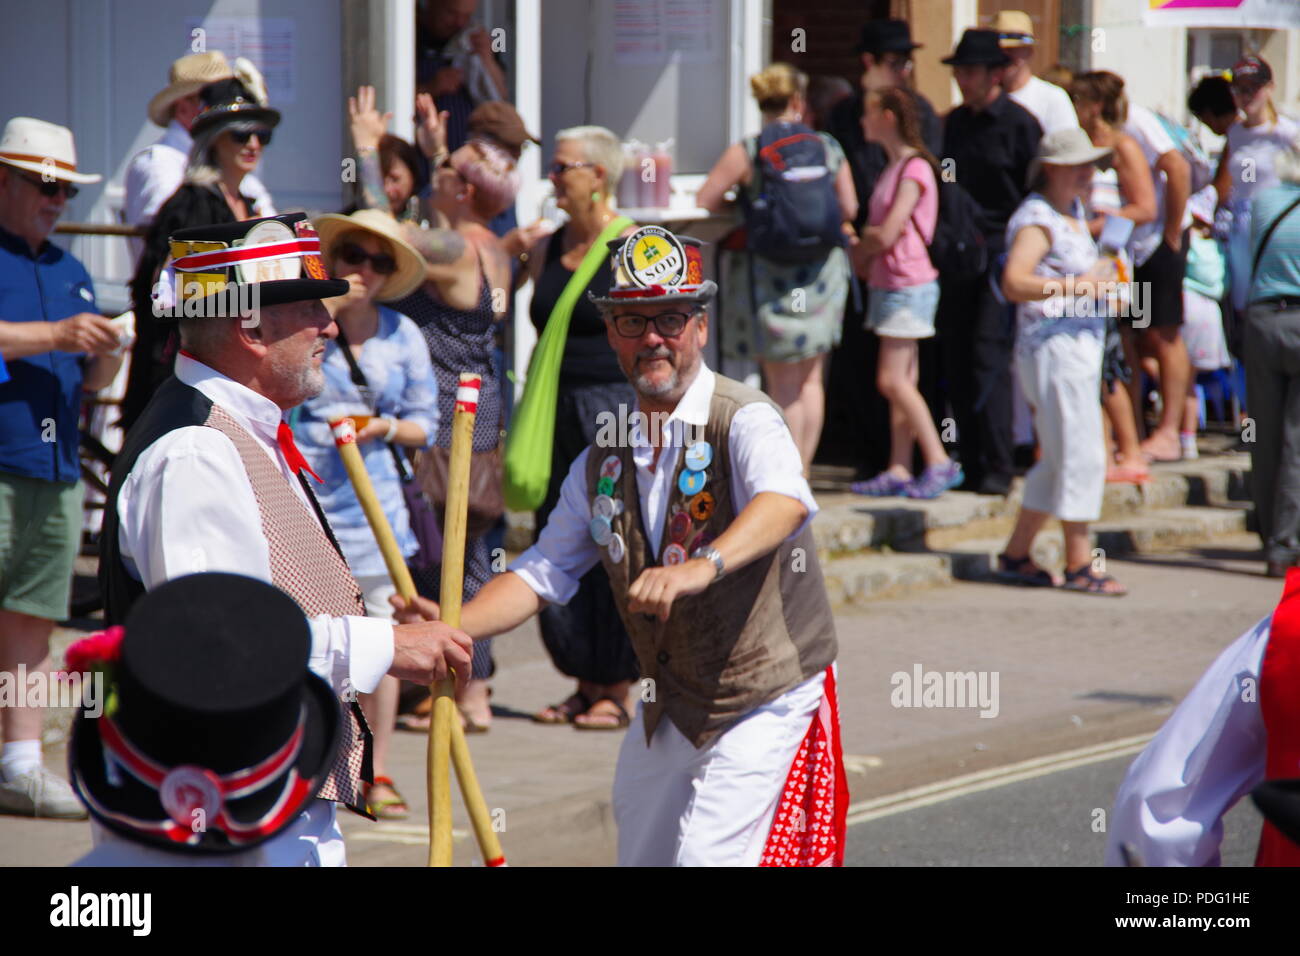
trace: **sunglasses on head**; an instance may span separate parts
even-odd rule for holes
[[[69,183],[57,180],[51,181],[33,178],[19,173],[20,178],[37,188],[42,195],[48,198],[56,197],[62,191],[68,199],[74,199],[79,193],[79,188]]]
[[[242,131],[231,131],[230,136],[238,145],[244,145],[248,143],[252,136],[256,135],[260,143],[264,147],[270,145],[272,137],[272,130],[268,128],[258,128],[258,129]]]
[[[340,247],[337,254],[340,259],[345,263],[352,266],[358,266],[368,261],[373,269],[377,274],[386,276],[394,273],[398,267],[396,261],[392,256],[385,253],[369,254],[361,247],[355,244],[349,243]]]

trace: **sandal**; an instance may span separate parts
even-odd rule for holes
[[[1105,483],[1118,483],[1145,484],[1151,482],[1151,474],[1149,470],[1125,466],[1114,466],[1107,469]]]
[[[597,699],[588,711],[577,716],[584,717],[591,717],[603,720],[615,717],[616,723],[580,723],[575,717],[574,726],[576,730],[605,731],[623,730],[630,725],[630,717],[623,704],[611,697],[606,696]],[[591,714],[591,710],[598,704],[605,701],[612,703],[617,708],[618,714]]]
[[[994,578],[1001,583],[1019,586],[1038,587],[1057,587],[1058,583],[1054,576],[1046,570],[1037,566],[1029,556],[1019,559],[1013,559],[1005,553],[998,555],[998,567],[994,574]]]
[[[1114,577],[1093,571],[1090,564],[1086,564],[1071,572],[1067,568],[1065,581],[1061,588],[1081,593],[1096,596],[1117,597],[1127,595],[1127,591]]]
[[[428,696],[414,705],[409,713],[401,713],[397,715],[395,722],[395,729],[417,733],[427,733],[430,727],[433,701],[432,696]]]
[[[537,723],[553,725],[558,724],[568,724],[573,722],[574,717],[586,712],[593,706],[593,702],[582,691],[577,691],[561,703],[552,705],[533,715],[532,720]]]
[[[384,776],[375,777],[373,784],[363,782],[363,792],[368,812],[378,819],[397,820],[406,819],[409,815],[409,808],[391,778]],[[394,796],[386,799],[375,799],[373,793],[382,788],[386,788]]]
[[[868,480],[851,482],[850,491],[855,494],[876,497],[901,496],[905,494],[912,481],[911,477],[907,479],[900,478],[890,472],[885,471]]]
[[[490,724],[481,724],[475,721],[469,714],[467,710],[458,704],[457,709],[461,721],[463,733],[467,734],[484,734],[490,732]]]

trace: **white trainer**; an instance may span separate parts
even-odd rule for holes
[[[0,813],[37,817],[67,819],[83,819],[89,816],[68,782],[39,765],[35,770],[18,776],[12,780],[0,780]]]

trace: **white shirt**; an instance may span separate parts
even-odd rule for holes
[[[1271,613],[1242,635],[1218,657],[1131,766],[1119,790],[1110,816],[1105,865],[1124,866],[1120,848],[1124,842],[1135,846],[1145,866],[1208,866],[1219,865],[1223,815],[1265,777],[1266,733],[1258,701],[1261,664],[1270,633]]]
[[[1079,126],[1076,112],[1068,93],[1061,87],[1031,75],[1027,83],[1019,89],[1008,93],[1011,99],[1030,112],[1038,121],[1045,135],[1060,129]]]
[[[1235,214],[1244,214],[1248,218],[1251,199],[1260,191],[1278,185],[1279,179],[1275,169],[1275,159],[1279,153],[1290,148],[1300,135],[1300,124],[1280,113],[1276,122],[1266,122],[1250,128],[1242,122],[1235,123],[1228,129],[1227,142],[1231,180],[1230,202]]]
[[[558,501],[536,543],[509,566],[545,601],[565,605],[576,592],[580,578],[600,560],[601,549],[590,536],[591,507],[585,466],[594,446],[590,446],[577,457],[563,483]],[[802,470],[802,462],[790,432],[779,413],[767,403],[757,402],[743,406],[734,416],[727,436],[732,467],[731,490],[737,516],[759,492],[778,492],[801,502],[808,510],[807,518],[790,537],[797,536],[817,512],[817,506]],[[654,449],[642,433],[637,420],[629,430],[641,512],[656,558],[687,426],[696,431],[706,423],[717,376],[701,362],[699,372],[663,426],[664,441],[658,464],[652,472]]]
[[[121,556],[128,572],[149,590],[174,577],[205,571],[224,571],[271,581],[270,555],[253,489],[235,446],[223,433],[205,426],[189,426],[171,431],[149,446],[139,457],[124,482],[117,503]],[[319,616],[309,620],[312,638],[309,668],[342,693],[349,688],[372,693],[393,662],[392,622],[376,618]],[[276,435],[283,413],[275,403],[186,355],[176,356],[175,376],[221,406],[258,441],[311,514],[315,513],[278,447]],[[273,865],[303,865],[309,847],[323,865],[343,865],[343,846],[332,803],[313,799],[301,822],[266,844],[264,850]]]
[[[147,225],[152,222],[159,208],[182,184],[193,140],[189,132],[173,119],[169,123],[163,136],[159,141],[135,154],[128,165],[124,181],[125,197],[123,215],[127,225]],[[254,200],[254,209],[257,216],[274,216],[276,211],[269,192],[256,176],[249,174],[242,181],[239,191]],[[133,258],[138,259],[143,247],[142,240],[137,237],[131,239]]]
[[[1136,226],[1129,243],[1136,265],[1143,265],[1157,249],[1163,239],[1165,220],[1166,192],[1166,179],[1164,173],[1156,169],[1156,164],[1161,156],[1168,152],[1178,151],[1177,145],[1165,129],[1160,119],[1153,111],[1136,104],[1129,104],[1128,117],[1124,130],[1137,141],[1151,170],[1155,188],[1157,208],[1155,218],[1148,223]],[[1191,223],[1190,212],[1185,209],[1182,225],[1184,229]]]

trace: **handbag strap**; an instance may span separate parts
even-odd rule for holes
[[[543,341],[548,342],[555,338],[566,339],[572,313],[580,297],[608,255],[607,245],[634,221],[626,217],[618,216],[605,227],[588,249],[582,261],[565,286],[550,314],[535,349],[535,355],[543,352]]]
[[[367,379],[352,351],[342,324],[336,322],[338,332],[336,343],[349,368],[351,380],[361,395],[363,400],[377,416],[378,409]],[[413,481],[415,476],[408,459],[398,449],[396,445],[388,442],[388,448],[393,457],[399,477],[403,482]]]
[[[1255,253],[1252,265],[1251,276],[1252,286],[1259,267],[1260,260],[1269,240],[1284,218],[1300,205],[1300,196],[1287,206],[1269,225],[1263,235],[1259,246]]]

